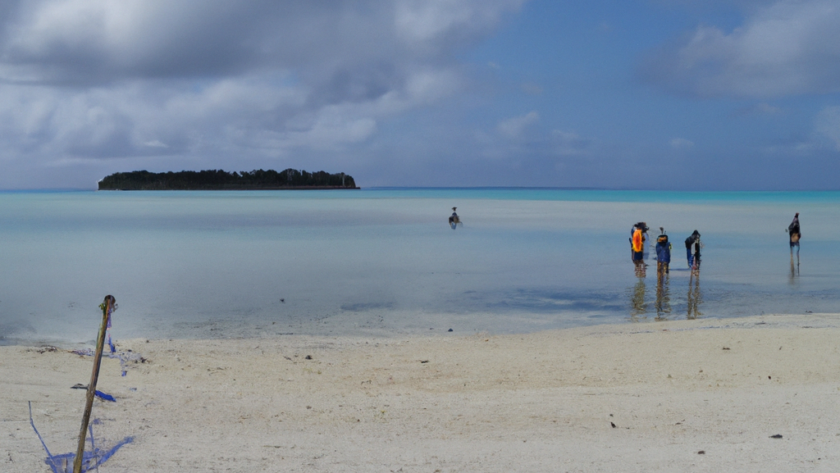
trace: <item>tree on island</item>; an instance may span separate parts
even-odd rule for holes
[[[228,172],[221,170],[188,171],[157,173],[138,171],[111,174],[99,181],[98,190],[260,190],[283,189],[357,189],[353,177],[342,173],[331,174],[324,171],[310,173],[303,170],[290,169],[279,172],[261,169],[248,172]]]

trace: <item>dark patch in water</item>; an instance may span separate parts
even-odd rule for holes
[[[20,320],[16,321],[12,321],[4,323],[0,323],[0,340],[11,338],[15,338],[11,335],[19,334],[24,332],[29,333],[36,333],[36,331],[32,325],[27,322]]]
[[[366,303],[345,303],[340,306],[341,310],[355,312],[362,312],[374,310],[391,309],[397,308],[395,302],[368,302]]]
[[[479,304],[486,310],[497,312],[527,311],[536,313],[581,312],[617,313],[622,311],[624,307],[624,300],[619,294],[606,292],[586,291],[577,292],[569,291],[559,291],[551,289],[520,289],[499,293],[479,293],[472,291],[464,294],[464,298]]]

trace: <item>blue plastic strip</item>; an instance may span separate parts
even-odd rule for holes
[[[95,390],[95,395],[101,399],[107,401],[116,402],[116,399],[112,396],[108,394],[102,392],[98,390]]]
[[[89,424],[90,436],[93,452],[83,452],[83,459],[82,472],[89,472],[94,468],[98,471],[99,465],[103,464],[119,450],[123,446],[133,442],[134,437],[126,437],[109,450],[103,454],[100,449],[95,447],[92,425]],[[29,403],[29,411],[30,423],[47,454],[47,458],[45,462],[50,468],[53,473],[69,473],[66,467],[73,464],[75,457],[75,453],[69,453],[57,455],[52,455],[34,424],[31,409],[31,400]]]
[[[50,460],[54,459],[53,458],[42,437],[35,426],[32,416],[31,407],[31,401],[29,401],[29,413],[30,423],[33,429],[38,437]]]

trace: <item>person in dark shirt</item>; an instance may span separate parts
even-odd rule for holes
[[[685,240],[685,244],[687,255],[687,261],[690,269],[694,270],[699,268],[700,251],[701,245],[699,232],[696,230]]]
[[[453,211],[452,215],[449,217],[448,221],[450,226],[453,230],[456,229],[457,225],[461,223],[459,217],[456,212],[457,207],[453,207],[452,209]]]
[[[800,242],[801,234],[800,230],[799,213],[797,212],[793,220],[786,231],[789,233],[789,240],[791,255],[791,262],[793,262],[793,250],[796,246],[797,266],[799,263],[799,258]]]
[[[672,247],[667,235],[664,231],[664,227],[660,227],[661,233],[658,237],[656,246],[657,262],[657,270],[658,274],[669,273],[669,267],[671,256],[670,252]]]

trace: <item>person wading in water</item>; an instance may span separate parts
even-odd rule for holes
[[[456,210],[457,206],[452,208],[453,212],[451,216],[450,216],[448,220],[450,227],[454,230],[456,229],[457,225],[461,223],[459,217],[456,212]]]
[[[795,246],[796,248],[796,262],[797,268],[799,265],[799,260],[800,240],[801,236],[800,229],[799,217],[799,213],[797,212],[793,220],[786,231],[789,233],[789,240],[791,256],[791,264],[793,267],[793,252]]]
[[[644,243],[646,240],[646,234],[649,229],[645,222],[638,222],[632,229],[630,241],[631,245],[632,257],[635,267],[635,272],[638,277],[646,277],[646,266],[644,262]]]
[[[685,241],[687,260],[689,268],[693,271],[699,269],[700,259],[700,249],[702,245],[700,241],[700,236],[699,231],[695,230]]]

